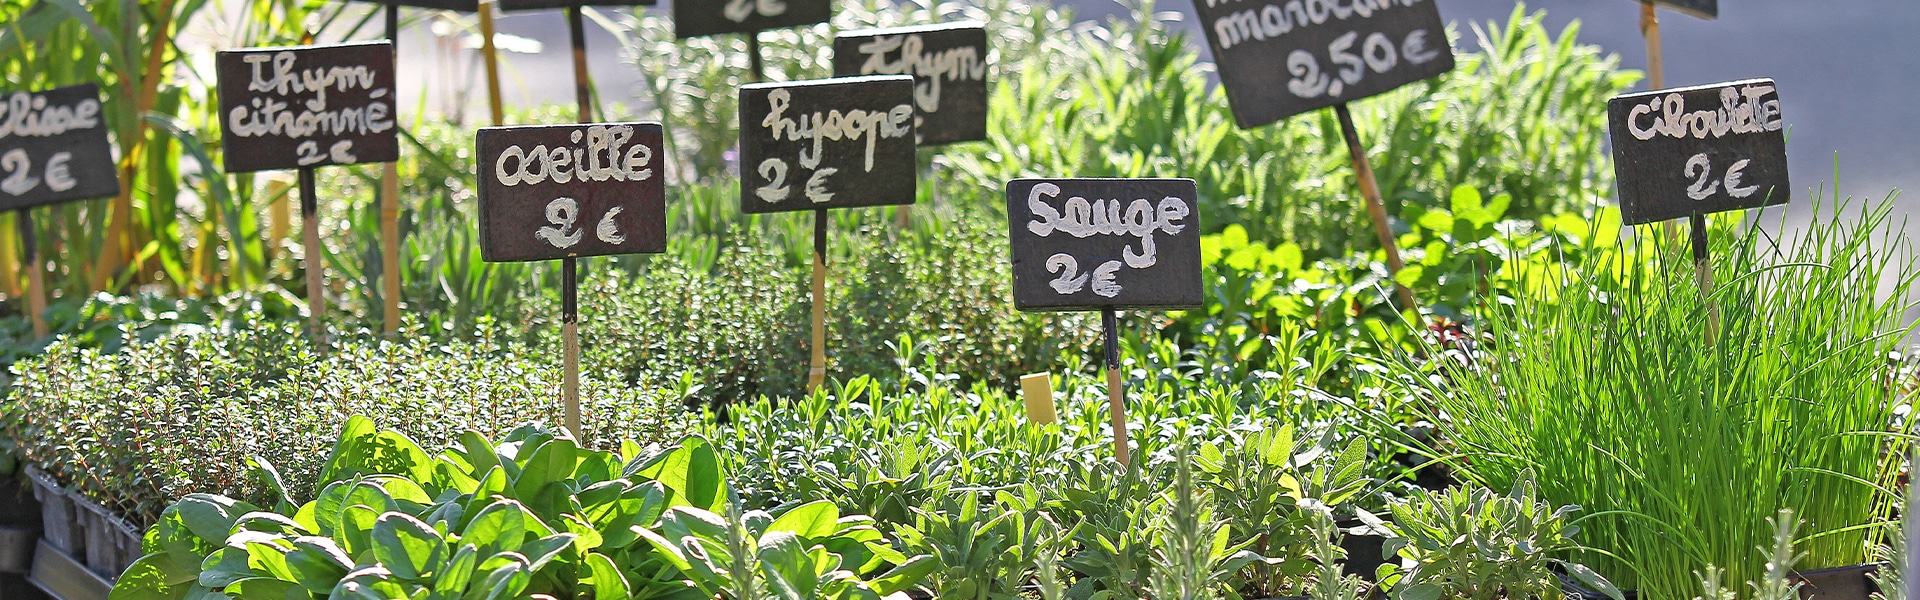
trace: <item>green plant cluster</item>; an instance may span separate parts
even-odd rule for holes
[[[297,509],[284,495],[270,511],[221,496],[194,493],[169,507],[142,542],[146,554],[123,574],[112,595],[119,600],[225,597],[268,600],[301,598],[487,600],[528,597],[697,598],[876,600],[916,584],[935,566],[930,556],[903,556],[865,517],[843,516],[826,502],[744,513],[733,502],[712,447],[695,437],[663,451],[624,442],[619,453],[592,450],[530,426],[516,429],[494,443],[474,432],[460,434],[457,445],[434,456],[396,431],[377,431],[371,420],[357,416],[347,420],[320,478],[328,484]]]

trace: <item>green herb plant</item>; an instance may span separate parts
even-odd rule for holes
[[[1531,477],[1524,477],[1508,494],[1498,495],[1482,487],[1456,487],[1419,496],[1392,505],[1393,520],[1388,526],[1395,534],[1386,547],[1403,559],[1405,567],[1391,563],[1381,566],[1380,582],[1393,589],[1396,600],[1553,600],[1562,596],[1562,583],[1555,569],[1572,575],[1578,582],[1614,600],[1624,597],[1611,583],[1584,565],[1564,559],[1586,550],[1574,540],[1580,529],[1567,518],[1579,508],[1571,506],[1554,507],[1543,501]]]

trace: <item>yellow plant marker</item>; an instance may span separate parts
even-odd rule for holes
[[[1021,376],[1021,389],[1029,424],[1038,425],[1051,425],[1057,423],[1058,415],[1057,408],[1053,396],[1053,390],[1050,373],[1038,373]]]

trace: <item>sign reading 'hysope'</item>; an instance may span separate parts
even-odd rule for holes
[[[1623,220],[1632,225],[1727,211],[1785,204],[1791,199],[1783,115],[1776,84],[1772,80],[1762,79],[1623,95],[1609,103],[1610,127]]]
[[[1243,128],[1258,127],[1295,115],[1387,92],[1452,70],[1455,62],[1435,0],[1194,0],[1237,123]]]
[[[916,200],[917,173],[912,78],[905,76],[873,76],[815,81],[742,86],[740,92],[742,212],[757,213],[911,204]]]
[[[1025,311],[1056,311],[1119,308],[1188,309],[1203,305],[1196,183],[1189,179],[1020,179],[1007,185],[1016,308]]]

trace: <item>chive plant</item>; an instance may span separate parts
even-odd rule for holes
[[[1771,546],[1768,519],[1785,507],[1801,515],[1804,569],[1866,563],[1873,522],[1888,508],[1899,453],[1886,453],[1885,442],[1908,428],[1894,416],[1902,395],[1893,387],[1890,357],[1909,331],[1902,322],[1907,290],[1915,280],[1910,247],[1888,227],[1889,203],[1872,208],[1835,200],[1810,224],[1780,235],[1722,220],[1714,231],[1715,300],[1724,316],[1722,332],[1712,337],[1686,246],[1643,232],[1633,244],[1599,250],[1598,258],[1528,282],[1511,302],[1485,303],[1473,347],[1453,346],[1448,360],[1401,359],[1396,370],[1410,395],[1422,401],[1455,447],[1428,450],[1451,459],[1462,474],[1494,486],[1508,486],[1528,468],[1537,472],[1542,491],[1552,502],[1584,506],[1583,541],[1618,558],[1597,563],[1605,575],[1653,600],[1691,599],[1700,589],[1695,572],[1716,564],[1730,581],[1761,581],[1768,562],[1753,549]]]

